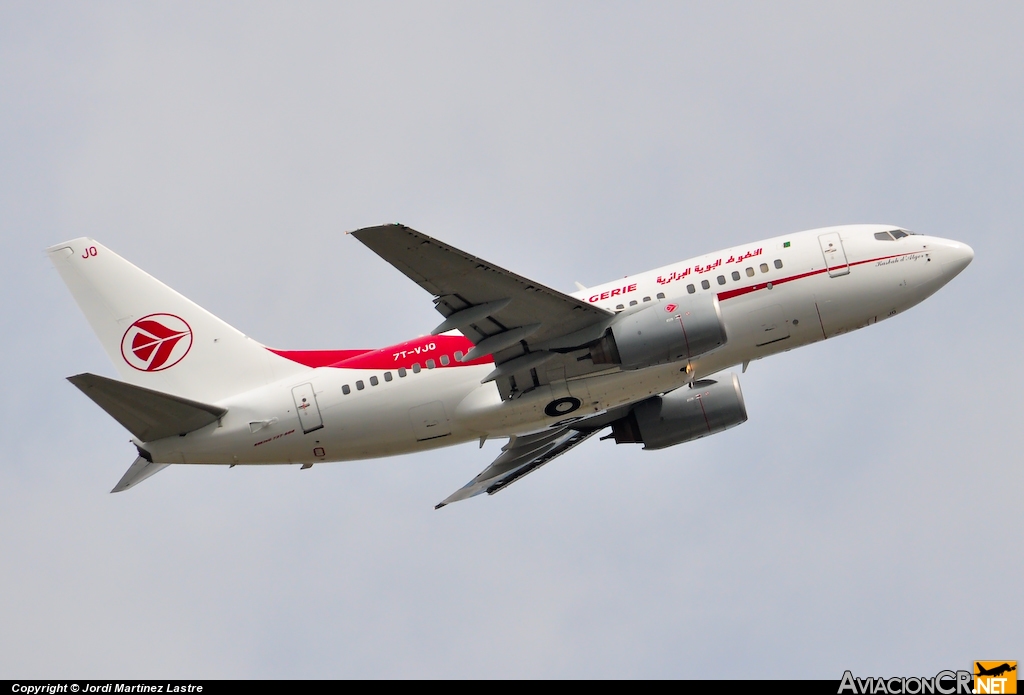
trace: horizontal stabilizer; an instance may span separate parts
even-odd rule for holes
[[[222,408],[171,395],[108,378],[86,373],[67,378],[72,383],[141,441],[148,442],[175,435],[183,435],[206,426],[220,419],[227,411]]]
[[[171,464],[164,463],[153,463],[140,456],[134,462],[111,491],[113,493],[124,491],[162,470]]]

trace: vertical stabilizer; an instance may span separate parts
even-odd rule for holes
[[[46,251],[124,381],[150,389],[208,403],[257,387],[307,368],[273,353],[92,239],[80,238],[53,246]]]

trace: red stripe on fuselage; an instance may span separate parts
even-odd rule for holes
[[[828,272],[829,268],[825,267],[820,269],[775,280],[770,280],[745,287],[718,293],[719,302],[754,292],[766,288],[769,283],[774,286]],[[925,251],[915,251],[906,253],[897,254],[858,261],[842,266],[836,266],[833,270],[886,260],[899,257],[923,253]]]
[[[473,342],[461,335],[439,335],[421,337],[395,345],[368,352],[330,366],[349,369],[395,369],[401,367],[410,368],[417,363],[423,367],[428,359],[433,360],[436,368],[448,368],[493,363],[493,357],[489,355],[467,362],[458,362],[455,357],[456,351],[466,354],[474,347]],[[441,356],[447,356],[449,364],[444,365],[441,361]]]
[[[350,369],[383,370],[403,368],[411,369],[415,363],[425,368],[427,360],[433,360],[435,368],[449,368],[493,363],[493,357],[489,355],[467,362],[458,362],[455,356],[456,352],[467,353],[475,346],[462,335],[442,335],[421,337],[398,344],[374,350],[292,351],[270,350],[276,354],[309,367],[325,367]],[[447,356],[448,365],[442,363],[442,356]]]
[[[270,352],[303,365],[314,368],[329,366],[372,351],[370,350],[297,350],[292,351],[267,348]]]
[[[488,355],[469,362],[460,362],[455,359],[455,352],[467,353],[474,347],[470,340],[458,334],[422,337],[375,350],[315,350],[291,351],[268,349],[273,353],[309,367],[328,367],[352,369],[383,370],[402,368],[411,369],[416,362],[425,368],[427,359],[433,359],[437,369],[493,363],[493,356]],[[828,267],[718,293],[719,300],[723,301],[767,288],[769,281],[773,286],[828,272]],[[914,251],[853,262],[847,266],[854,266],[925,252]],[[441,362],[441,355],[447,355],[450,364],[444,366]]]

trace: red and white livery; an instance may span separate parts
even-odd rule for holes
[[[351,235],[430,293],[443,320],[429,336],[374,350],[274,350],[257,343],[90,238],[80,238],[50,247],[47,252],[118,370],[121,380],[85,373],[68,379],[132,433],[139,456],[112,491],[123,491],[171,464],[299,464],[304,469],[318,463],[388,456],[496,437],[509,439],[496,461],[437,507],[485,492],[493,494],[602,430],[617,443],[639,443],[646,449],[664,448],[728,429],[748,419],[737,376],[723,370],[876,323],[921,302],[961,272],[974,258],[969,246],[884,225],[853,225],[805,231],[723,250],[566,295],[398,224],[360,229]]]

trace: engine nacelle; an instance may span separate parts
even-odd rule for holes
[[[678,305],[661,302],[631,313],[621,315],[598,342],[591,349],[591,356],[595,364],[616,364],[625,369],[638,369],[680,360],[688,361],[723,346],[727,338],[717,295],[705,296]]]
[[[682,387],[663,396],[653,397],[636,405],[626,417],[613,423],[612,432],[616,443],[644,443],[644,449],[660,449],[686,442],[723,431],[747,421],[747,415],[738,377],[733,373],[719,381],[703,380],[695,382],[692,387]]]

